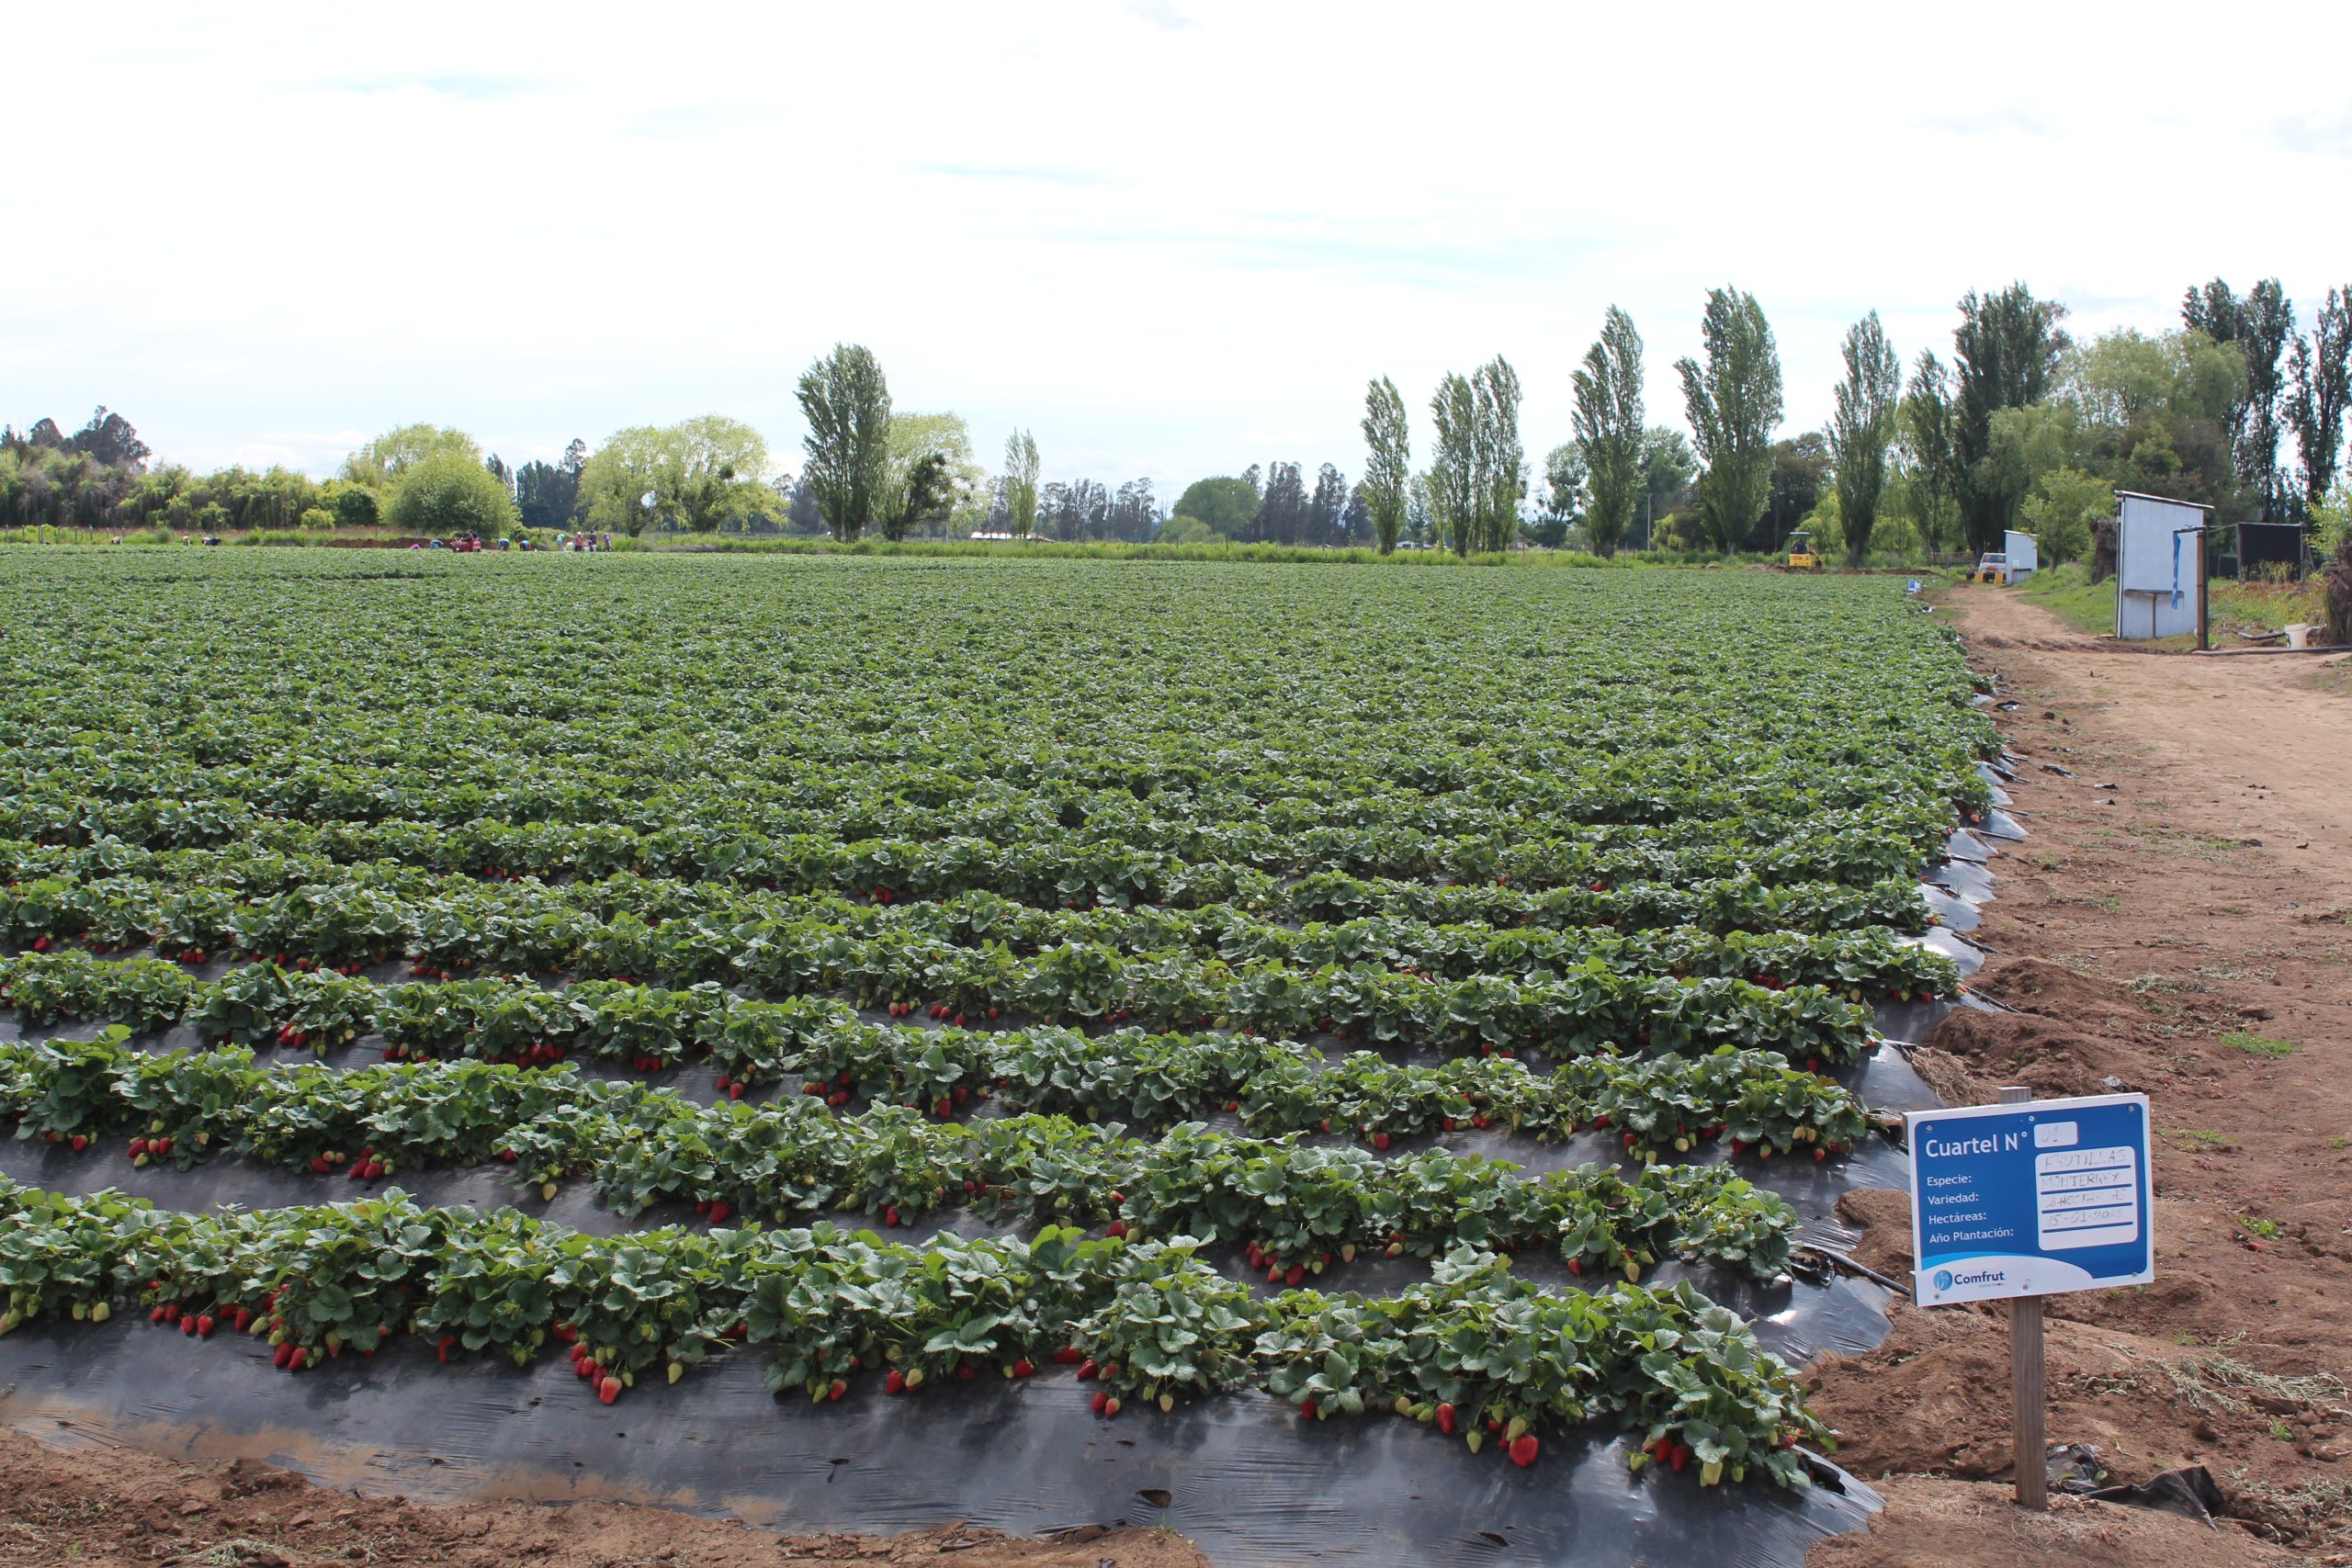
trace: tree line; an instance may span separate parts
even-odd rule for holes
[[[2120,488],[2209,503],[2218,521],[2308,522],[2340,483],[2346,411],[2352,404],[2352,287],[2329,290],[2307,333],[2275,278],[2238,292],[2221,278],[2187,290],[2178,328],[2152,336],[2126,328],[2077,344],[2064,329],[2065,308],[2020,284],[1963,298],[1948,364],[1925,349],[1906,372],[1875,310],[1848,329],[1826,428],[1784,437],[1781,364],[1771,327],[1756,298],[1731,287],[1708,291],[1698,354],[1675,364],[1689,434],[1646,421],[1643,339],[1629,314],[1613,305],[1573,375],[1572,437],[1548,453],[1540,487],[1510,532],[1477,503],[1526,492],[1517,443],[1515,376],[1482,393],[1501,359],[1470,378],[1445,377],[1430,401],[1437,445],[1428,469],[1414,472],[1405,401],[1387,377],[1368,383],[1363,422],[1374,543],[1438,542],[1464,553],[1521,540],[1613,553],[1627,543],[1721,551],[1778,547],[1800,526],[1858,563],[1881,543],[1907,553],[1999,549],[2009,528],[2037,531],[2046,559],[2082,556]]]
[[[1442,547],[1470,555],[1520,546],[1719,551],[1778,548],[1800,526],[1849,558],[1998,548],[2008,528],[2033,529],[2052,561],[2081,556],[2120,488],[2209,503],[2219,522],[2334,519],[2352,392],[2352,287],[2329,289],[2306,331],[2276,278],[2238,290],[2219,277],[2185,291],[2178,327],[2153,335],[2124,328],[2078,343],[2064,331],[2065,308],[2020,284],[1962,299],[1948,362],[1926,349],[1906,367],[1874,310],[1848,329],[1826,428],[1785,435],[1781,355],[1762,306],[1737,288],[1710,289],[1702,310],[1700,353],[1676,361],[1685,430],[1652,421],[1645,403],[1645,344],[1630,314],[1612,305],[1571,377],[1570,432],[1532,472],[1521,434],[1521,379],[1506,357],[1442,378],[1426,408],[1434,440],[1418,470],[1406,398],[1386,376],[1366,385],[1362,478],[1280,458],[1193,482],[1165,510],[1148,479],[1044,481],[1035,434],[1014,430],[995,476],[981,468],[959,414],[899,411],[871,350],[842,344],[809,365],[796,388],[807,428],[798,472],[780,472],[753,426],[716,414],[571,442],[560,459],[510,466],[460,430],[403,425],[359,447],[324,481],[283,469],[157,468],[129,420],[102,407],[71,434],[49,419],[0,432],[0,525],[196,531],[382,526],[408,535],[579,528],[607,533],[824,532],[842,540],[936,536]]]

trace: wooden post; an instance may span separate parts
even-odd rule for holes
[[[2198,593],[2199,647],[2200,651],[2211,651],[2209,604],[2210,563],[2208,550],[2209,527],[2200,527],[2197,534],[2198,547]]]
[[[2014,1460],[2017,1504],[2034,1512],[2047,1510],[2045,1419],[2046,1393],[2043,1303],[2038,1295],[2010,1299],[2010,1334],[2014,1403]],[[2030,1103],[2033,1092],[2023,1086],[2005,1086],[1998,1090],[1999,1103]]]

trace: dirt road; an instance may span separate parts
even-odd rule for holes
[[[2233,1528],[2218,1536],[2197,1524],[2075,1504],[2043,1520],[2007,1506],[2007,1344],[2002,1310],[1895,1311],[1890,1340],[1872,1355],[1815,1368],[1822,1408],[1847,1435],[1843,1460],[1883,1483],[1891,1506],[1871,1533],[1817,1547],[1815,1568],[1909,1563],[2352,1561],[2352,660],[2143,654],[2075,634],[2008,591],[1954,589],[1942,602],[2014,707],[1998,717],[2022,764],[2015,807],[2032,837],[1996,862],[1996,897],[1977,936],[1998,955],[1979,979],[2016,1014],[1956,1013],[1934,1036],[1928,1067],[1951,1098],[1989,1100],[1996,1085],[2023,1081],[2044,1094],[2096,1092],[2114,1083],[2152,1095],[2157,1128],[2157,1283],[2050,1301],[2051,1439],[2089,1442],[2120,1479],[2201,1462],[2232,1497]],[[1907,1211],[1899,1193],[1849,1200],[1880,1268],[1908,1269]]]

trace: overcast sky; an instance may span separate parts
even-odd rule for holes
[[[1630,310],[1646,341],[1650,417],[1681,423],[1673,360],[1694,351],[1704,290],[1729,281],[1758,296],[1781,345],[1791,432],[1824,420],[1846,324],[1875,307],[1905,357],[1948,347],[1961,294],[2020,279],[2072,308],[2074,331],[2168,327],[2190,282],[2280,276],[2305,322],[2327,285],[2352,283],[2352,7],[2340,3],[2183,10],[2065,4],[1946,6],[1193,3],[984,5],[7,6],[0,222],[0,420],[77,424],[101,401],[128,414],[162,456],[197,465],[285,463],[322,475],[369,434],[413,420],[459,425],[513,461],[557,455],[568,439],[714,411],[749,420],[797,467],[798,371],[838,340],[871,345],[902,409],[959,411],[991,468],[1014,424],[1035,432],[1048,479],[1153,477],[1167,501],[1190,479],[1278,458],[1360,469],[1363,385],[1385,372],[1404,389],[1424,454],[1433,383],[1500,351],[1520,369],[1531,458],[1567,436],[1571,371],[1611,301]]]

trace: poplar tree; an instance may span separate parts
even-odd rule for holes
[[[1903,379],[1902,366],[1874,310],[1849,330],[1842,346],[1846,375],[1836,389],[1828,441],[1842,530],[1849,561],[1859,565],[1867,554],[1886,479],[1888,449],[1895,433]]]
[[[809,428],[803,443],[807,459],[802,477],[814,494],[824,520],[838,540],[855,540],[874,516],[887,483],[891,403],[887,381],[876,357],[864,345],[838,344],[831,354],[815,361],[798,380],[797,398]]]
[[[1695,446],[1705,468],[1695,487],[1702,525],[1724,554],[1736,552],[1766,505],[1773,460],[1772,434],[1783,414],[1781,374],[1776,344],[1765,315],[1753,297],[1735,288],[1711,289],[1702,325],[1705,364],[1686,356],[1677,364]]]
[[[1368,383],[1363,423],[1368,456],[1362,489],[1380,554],[1386,555],[1394,550],[1408,512],[1410,474],[1409,430],[1405,405],[1394,383],[1385,376]]]
[[[1591,344],[1573,378],[1576,401],[1571,425],[1587,471],[1585,489],[1589,500],[1584,517],[1586,535],[1597,554],[1612,556],[1630,526],[1635,502],[1644,491],[1643,343],[1629,315],[1613,304],[1608,310],[1599,340]]]

